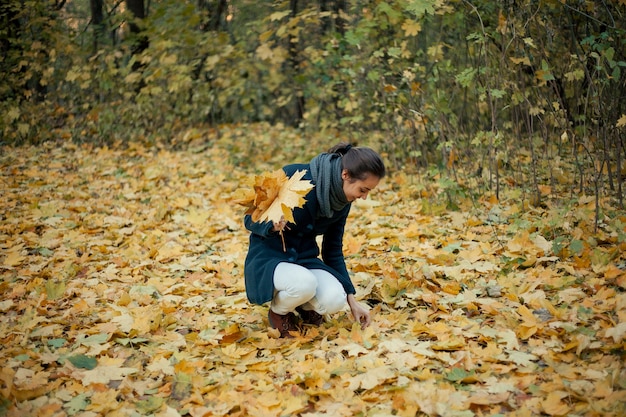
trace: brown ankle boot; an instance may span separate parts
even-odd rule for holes
[[[299,314],[303,322],[310,325],[319,326],[323,325],[325,321],[324,316],[320,314],[313,310],[305,310],[301,306],[296,308],[296,310]]]
[[[296,323],[296,316],[291,312],[285,315],[280,315],[274,312],[270,309],[268,313],[268,317],[270,326],[279,330],[282,338],[290,338],[294,337],[290,332],[299,332],[299,329]]]

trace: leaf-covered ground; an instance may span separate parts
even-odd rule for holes
[[[267,329],[267,308],[248,304],[241,274],[248,236],[242,224],[242,209],[230,199],[245,175],[291,162],[266,142],[253,143],[268,132],[244,130],[230,136],[191,132],[185,143],[204,143],[175,150],[143,148],[113,149],[76,145],[6,148],[0,152],[0,338],[0,415],[15,416],[320,416],[491,416],[495,415],[618,416],[626,415],[626,297],[625,218],[604,221],[594,231],[593,198],[584,197],[567,211],[556,206],[525,210],[518,197],[481,201],[457,200],[460,210],[450,211],[437,203],[438,187],[416,177],[393,172],[368,201],[354,205],[344,246],[360,299],[372,306],[374,325],[363,331],[353,324],[348,311],[331,317],[323,328],[308,328],[302,337],[286,341]],[[306,143],[291,136],[284,142],[296,149]]]

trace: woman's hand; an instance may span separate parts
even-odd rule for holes
[[[361,324],[361,328],[364,329],[371,324],[371,317],[368,309],[361,304],[357,302],[353,294],[349,294],[347,297],[347,301],[350,307],[353,316],[355,320]]]
[[[287,222],[284,218],[282,216],[280,222],[274,222],[273,225],[273,229],[271,229],[275,232],[281,232],[286,229]]]

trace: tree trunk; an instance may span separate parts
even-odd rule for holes
[[[130,10],[133,16],[133,20],[129,24],[130,30],[133,37],[131,51],[132,55],[138,55],[148,48],[149,44],[149,39],[146,35],[142,33],[142,29],[138,22],[145,18],[146,14],[143,0],[125,0],[127,8]],[[141,72],[144,66],[139,59],[136,59],[132,66],[132,72]],[[134,92],[138,93],[145,86],[145,82],[142,77]]]
[[[323,17],[322,22],[322,32],[325,33],[333,30],[344,36],[346,22],[341,16],[342,12],[344,12],[346,8],[346,0],[320,0],[320,10],[323,12],[332,12],[332,15]]]
[[[295,127],[301,122],[304,116],[305,106],[305,101],[301,89],[296,84],[295,78],[300,70],[300,66],[301,58],[300,58],[297,46],[297,40],[291,35],[289,35],[289,53],[292,70],[293,93],[294,107],[294,115],[292,123]],[[298,0],[291,0],[291,17],[293,18],[297,16],[298,10]]]
[[[90,0],[91,12],[91,17],[93,28],[94,37],[93,42],[94,50],[93,48],[93,53],[96,54],[98,50],[102,38],[103,38],[105,30],[104,25],[103,4],[103,0]]]
[[[129,22],[130,32],[137,37],[136,38],[133,45],[132,52],[135,55],[140,53],[146,49],[150,45],[147,36],[143,35],[141,28],[137,22],[140,21],[146,17],[144,2],[143,0],[126,0],[126,5],[133,15],[133,21]]]
[[[208,14],[201,25],[202,31],[218,31],[224,28],[226,20],[224,16],[227,10],[227,0],[218,0],[214,2],[210,2],[209,0],[198,0],[198,8]]]
[[[135,18],[142,19],[146,17],[145,14],[145,8],[144,1],[142,0],[126,0],[127,9],[128,8],[131,12]]]

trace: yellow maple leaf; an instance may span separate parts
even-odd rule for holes
[[[410,36],[415,36],[421,31],[422,27],[420,22],[417,22],[412,20],[408,20],[403,23],[402,28],[405,32],[405,35]]]
[[[8,251],[6,256],[4,260],[4,265],[8,267],[14,267],[20,265],[26,258],[23,253],[24,244],[20,244]]]
[[[548,394],[546,398],[541,401],[541,404],[544,412],[550,415],[566,415],[570,411],[570,407],[562,400],[568,395],[564,392],[560,391],[556,391]]]
[[[615,343],[619,343],[620,342],[626,338],[626,322],[622,323],[621,323],[614,327],[610,328],[605,331],[605,337],[612,337]]]
[[[257,48],[256,52],[257,56],[263,60],[269,60],[272,58],[274,54],[272,50],[268,44],[262,44]]]
[[[96,369],[84,371],[79,369],[72,372],[72,376],[76,379],[81,380],[84,385],[86,386],[90,384],[107,384],[112,380],[123,380],[125,376],[139,372],[136,368],[119,366],[99,365]]]
[[[284,217],[285,221],[295,222],[292,209],[302,207],[306,201],[304,197],[313,187],[310,181],[302,179],[306,171],[298,171],[288,178],[282,169],[276,171],[263,174],[255,177],[253,186],[254,192],[247,190],[237,190],[235,194],[235,201],[240,204],[249,207],[245,214],[250,214],[253,221],[268,221],[278,223]]]

